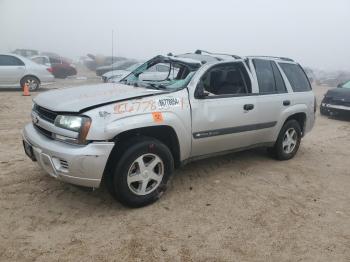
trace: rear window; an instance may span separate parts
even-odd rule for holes
[[[283,63],[279,63],[279,64],[287,77],[289,81],[294,92],[299,92],[310,91],[311,87],[306,75],[300,66],[296,64]]]

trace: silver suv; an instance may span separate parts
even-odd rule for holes
[[[157,56],[141,65],[118,83],[111,83],[77,87],[46,92],[35,97],[32,113],[32,123],[26,125],[23,131],[23,143],[26,154],[53,177],[66,182],[83,186],[97,188],[103,179],[113,196],[126,205],[136,207],[147,205],[157,200],[162,195],[175,168],[194,160],[224,153],[256,147],[266,147],[274,157],[280,160],[291,159],[297,153],[302,137],[313,128],[315,117],[315,98],[308,80],[301,66],[291,59],[275,57],[239,57],[234,55],[214,54],[198,50],[194,53],[178,55]],[[147,69],[157,64],[169,64],[169,71],[165,79],[146,79],[142,77]]]

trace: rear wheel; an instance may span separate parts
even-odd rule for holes
[[[113,195],[123,204],[132,207],[141,207],[152,203],[159,199],[166,189],[167,183],[173,172],[174,166],[174,161],[171,153],[167,146],[157,140],[152,138],[141,137],[134,140],[132,140],[124,146],[126,150],[122,152],[121,156],[116,166],[107,181],[108,185],[107,186]]]
[[[279,160],[286,160],[290,159],[294,157],[298,150],[300,145],[302,132],[301,131],[300,124],[295,120],[290,120],[285,123],[280,132],[277,140],[273,148],[268,149],[272,155]]]
[[[31,91],[35,91],[40,87],[40,83],[39,79],[38,79],[35,77],[29,76],[27,76],[23,78],[20,83],[22,88],[23,88],[25,84],[28,84],[30,92]]]

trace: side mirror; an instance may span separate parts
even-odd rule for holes
[[[210,94],[206,91],[205,90],[204,85],[202,81],[198,81],[200,82],[198,83],[194,94],[195,98],[202,99],[208,96]]]
[[[338,84],[337,87],[338,88],[342,88],[342,84]]]

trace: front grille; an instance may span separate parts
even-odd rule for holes
[[[54,123],[55,119],[58,114],[55,112],[47,109],[35,104],[33,108],[33,112],[34,110],[39,116],[41,118],[51,123]]]
[[[41,133],[47,137],[53,139],[52,134],[53,133],[39,126],[34,124],[34,127]]]

